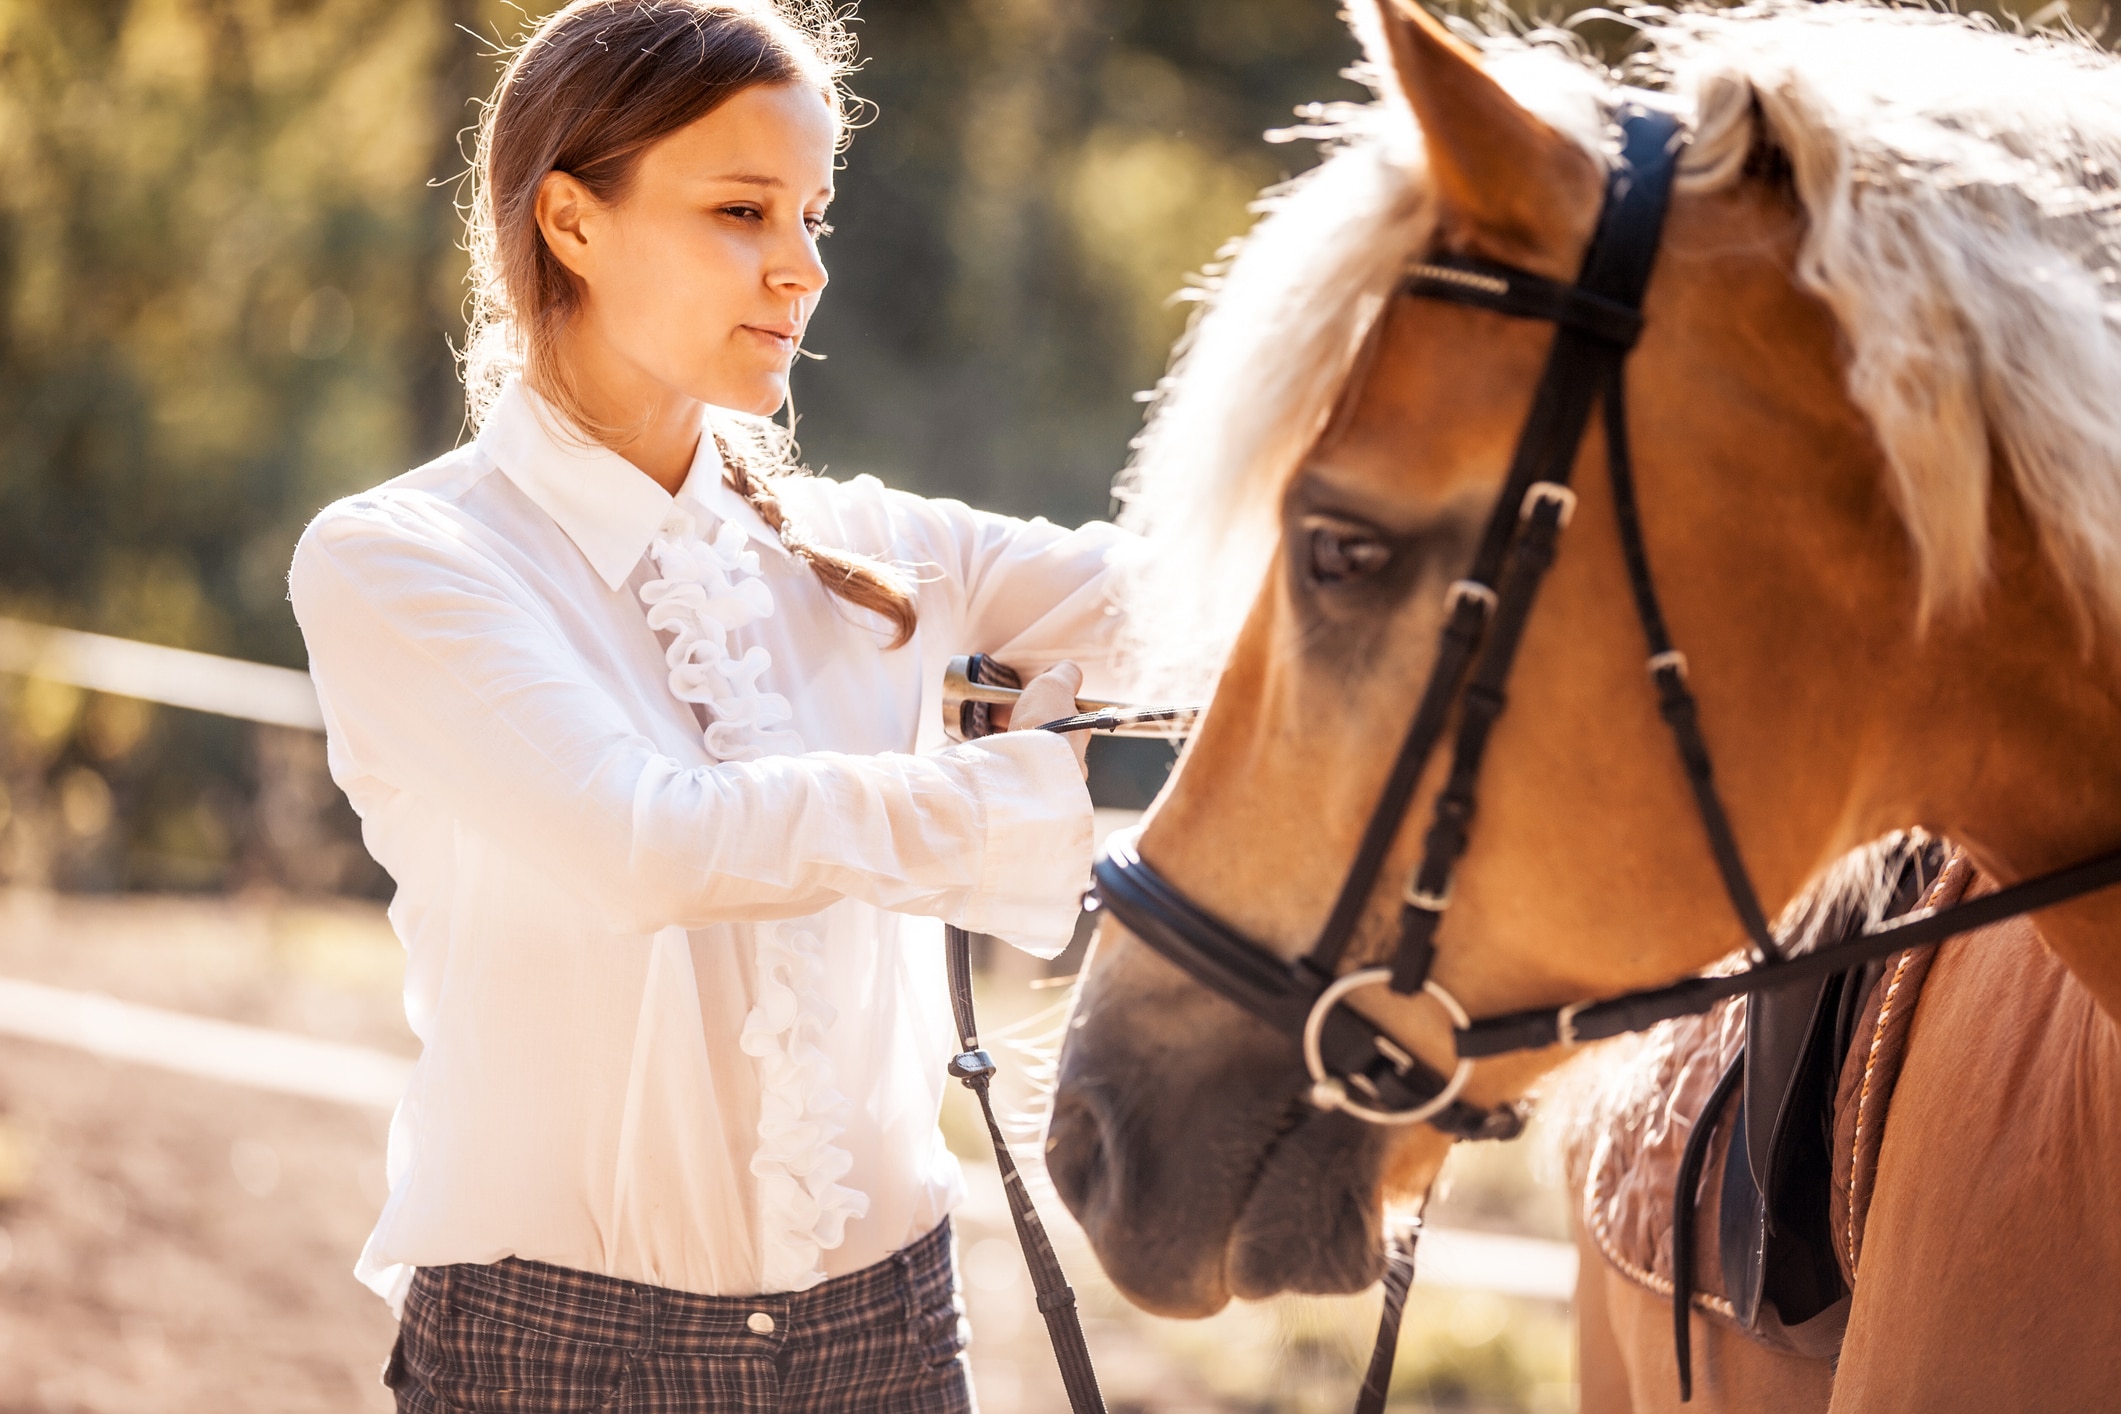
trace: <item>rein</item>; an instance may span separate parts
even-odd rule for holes
[[[951,924],[945,927],[947,969],[953,1016],[961,1050],[947,1064],[947,1073],[973,1091],[981,1107],[1012,1218],[1072,1414],[1107,1414],[1079,1317],[1075,1294],[1066,1277],[994,1112],[990,1087],[999,1067],[979,1044],[970,958],[970,933]],[[1414,1240],[1420,1224],[1418,1218],[1409,1230],[1388,1241],[1380,1322],[1353,1414],[1384,1414],[1406,1300],[1415,1274]],[[1043,724],[1039,730],[1061,733],[1108,730],[1116,714],[1137,721],[1191,720],[1197,709],[1123,708],[1108,706]],[[979,654],[967,660],[966,677],[976,684],[1011,671]],[[971,722],[974,736],[988,733],[992,722],[982,719]]]
[[[1450,586],[1435,664],[1329,916],[1311,950],[1292,964],[1199,906],[1140,856],[1134,831],[1114,836],[1095,865],[1092,900],[1191,978],[1302,1044],[1312,1105],[1380,1124],[1426,1123],[1455,1139],[1514,1138],[1525,1122],[1522,1102],[1482,1108],[1457,1098],[1476,1059],[1610,1037],[1706,1009],[1725,998],[1815,978],[2121,884],[2120,849],[1964,903],[1890,920],[1836,946],[1785,959],[1775,944],[1718,790],[1684,656],[1673,644],[1660,606],[1639,520],[1626,415],[1624,363],[1642,328],[1641,302],[1654,263],[1683,136],[1675,116],[1634,98],[1617,115],[1624,139],[1585,261],[1573,286],[1495,263],[1444,255],[1410,266],[1401,292],[1555,324],[1554,343],[1468,576]],[[1646,666],[1727,896],[1748,939],[1752,965],[1736,974],[1690,978],[1613,998],[1475,1020],[1431,977],[1437,929],[1451,902],[1453,872],[1469,841],[1482,763],[1530,613],[1577,501],[1568,484],[1594,405],[1601,408],[1613,502],[1631,593],[1648,649]],[[1416,786],[1456,713],[1448,774],[1431,812],[1418,864],[1401,893],[1397,941],[1389,966],[1340,968],[1412,803]],[[1381,983],[1397,995],[1429,994],[1453,1022],[1457,1059],[1449,1076],[1417,1058],[1368,1019],[1339,1004],[1352,992]]]

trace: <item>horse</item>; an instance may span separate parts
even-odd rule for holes
[[[1799,1117],[1824,1128],[1819,1174],[1790,1188],[1816,1211],[1792,1225],[1814,1229],[1840,1279],[1794,1323],[1770,1307],[1764,1319],[1733,1302],[1733,1248],[1710,1239],[1697,1246],[1681,1298],[1690,1306],[1694,1410],[1786,1413],[1833,1408],[1836,1363],[1857,1300],[1865,1304],[1855,1328],[1872,1343],[1883,1323],[1951,1309],[1919,1304],[1903,1315],[1911,1280],[1997,1286],[2027,1309],[2055,1298],[2047,1286],[2057,1243],[2077,1242],[2101,1196],[2086,1178],[2121,1156],[2098,1110],[2121,1060],[2121,1042],[2090,996],[2021,917],[1977,933],[1964,945],[1888,958],[1849,1000],[1844,1031],[1834,1036],[1824,1105]],[[1672,1324],[1679,1202],[1694,1203],[1697,1232],[1717,1233],[1723,1205],[1751,1186],[1726,1182],[1725,1165],[1748,1166],[1734,1132],[1751,1121],[1714,1083],[1746,1042],[1745,998],[1703,1016],[1663,1023],[1636,1038],[1592,1050],[1567,1065],[1541,1097],[1564,1149],[1580,1263],[1575,1315],[1585,1411],[1684,1408]],[[1904,836],[1858,852],[1791,906],[1793,934],[1876,905],[1908,850]],[[1878,1354],[1858,1346],[1840,1408],[1892,1407],[1879,1387]],[[1942,871],[1935,890],[1954,895],[1988,887],[1961,855]],[[2023,1369],[2015,1400],[2048,1406],[2049,1377]],[[1993,1392],[1975,1389],[1923,1407],[1998,1408]],[[1698,1135],[1708,1160],[1700,1174],[1680,1177],[1683,1152]],[[2024,1168],[2026,1151],[2044,1156],[2041,1169]]]
[[[1645,16],[1631,94],[1560,40],[1456,31],[1397,0],[1351,6],[1379,101],[1316,114],[1336,147],[1314,172],[1271,198],[1160,388],[1131,473],[1129,514],[1153,548],[1130,593],[1145,660],[1215,677],[1213,699],[1135,841],[1132,869],[1294,970],[1367,840],[1380,850],[1364,877],[1411,881],[1356,891],[1342,956],[1384,959],[1414,910],[1439,921],[1430,966],[1389,989],[1345,968],[1313,1018],[1362,1029],[1403,1073],[1432,1075],[1423,1124],[1371,1123],[1285,1031],[1233,1006],[1109,907],[1068,1028],[1047,1136],[1047,1169],[1116,1285],[1153,1312],[1198,1317],[1236,1297],[1357,1290],[1379,1279],[1394,1213],[1420,1205],[1458,1133],[1491,1132],[1568,1052],[1584,1002],[1668,985],[1759,939],[1760,919],[1861,843],[1910,825],[1951,840],[2004,892],[2121,841],[2121,312],[2121,67],[2085,44],[1935,12],[1832,1]],[[2113,1022],[2121,1002],[2121,897],[2098,891],[1948,949],[1916,1027],[1870,1205],[1860,1276],[1831,1385],[1807,1396],[1838,1410],[2100,1406],[2121,1344],[2121,1215],[2095,1188],[2116,1137]],[[1429,759],[1380,833],[1394,752],[1454,621],[1480,597],[1460,587],[1560,332],[1487,305],[1407,294],[1514,268],[1558,291],[1575,277],[1635,154],[1611,120],[1645,105],[1674,114],[1686,138],[1623,376],[1626,426],[1581,440],[1570,490],[1528,494],[1523,515],[1553,550],[1543,592],[1520,624],[1506,713],[1493,689],[1477,824],[1441,891],[1414,870],[1452,763]],[[1584,1391],[1614,1408],[1656,1382],[1625,1378],[1632,1295],[1609,1284],[1585,1294],[1607,1336],[1585,1341]],[[1453,1052],[1471,1020],[1543,1015],[1548,1046],[1469,1060]],[[1676,766],[1664,714],[1675,690],[1693,707],[1700,761]],[[1661,589],[1665,652],[1639,604],[1645,554]],[[1711,1349],[1705,1399],[1749,1375]],[[1704,848],[1709,746],[1721,828]]]

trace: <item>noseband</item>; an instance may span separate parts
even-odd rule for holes
[[[1641,303],[1654,263],[1684,135],[1674,115],[1637,100],[1618,113],[1623,150],[1608,175],[1601,213],[1577,281],[1566,285],[1511,267],[1444,254],[1411,266],[1401,292],[1554,324],[1556,337],[1469,573],[1449,588],[1438,653],[1414,716],[1327,921],[1309,953],[1291,964],[1196,904],[1140,857],[1133,834],[1115,835],[1095,865],[1094,902],[1199,983],[1301,1043],[1314,1105],[1385,1125],[1424,1122],[1455,1138],[1513,1138],[1524,1126],[1522,1106],[1477,1107],[1458,1098],[1475,1059],[1616,1035],[1706,1008],[1727,997],[1823,975],[2121,883],[2121,849],[1948,909],[1902,916],[1835,947],[1787,959],[1780,957],[1718,792],[1683,654],[1673,646],[1657,596],[1638,517],[1627,428],[1624,365],[1642,327]],[[1646,669],[1671,732],[1725,890],[1749,941],[1752,967],[1612,998],[1474,1021],[1431,976],[1437,928],[1450,904],[1454,868],[1468,845],[1482,763],[1529,616],[1577,502],[1569,482],[1594,404],[1601,406],[1612,498],[1632,596],[1648,649]],[[1340,970],[1426,767],[1456,715],[1449,772],[1433,806],[1418,865],[1401,893],[1397,944],[1389,965]],[[1352,992],[1380,983],[1399,996],[1427,993],[1451,1016],[1458,1059],[1447,1077],[1341,1002]]]

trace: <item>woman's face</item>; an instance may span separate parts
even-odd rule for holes
[[[777,84],[749,88],[647,149],[622,200],[604,206],[567,173],[550,173],[538,198],[538,220],[549,247],[580,280],[585,296],[566,338],[568,357],[589,362],[591,381],[649,382],[682,397],[761,415],[776,411],[787,397],[789,368],[827,278],[816,247],[831,198],[839,122],[823,96],[808,86]]]

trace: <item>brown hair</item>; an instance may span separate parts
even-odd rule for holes
[[[567,171],[604,203],[621,201],[646,149],[753,85],[794,83],[816,86],[845,122],[852,100],[842,82],[852,62],[852,41],[835,6],[823,0],[574,0],[543,22],[512,56],[480,123],[469,226],[472,290],[470,332],[463,367],[473,420],[480,422],[510,375],[517,374],[594,439],[609,444],[621,430],[599,426],[587,414],[555,349],[582,298],[576,279],[548,249],[534,217],[537,194],[547,173]],[[914,595],[893,570],[866,557],[813,544],[787,519],[772,482],[795,472],[792,441],[771,424],[715,413],[709,425],[733,486],[836,596],[886,617],[896,630],[891,647],[905,644],[918,622]]]

